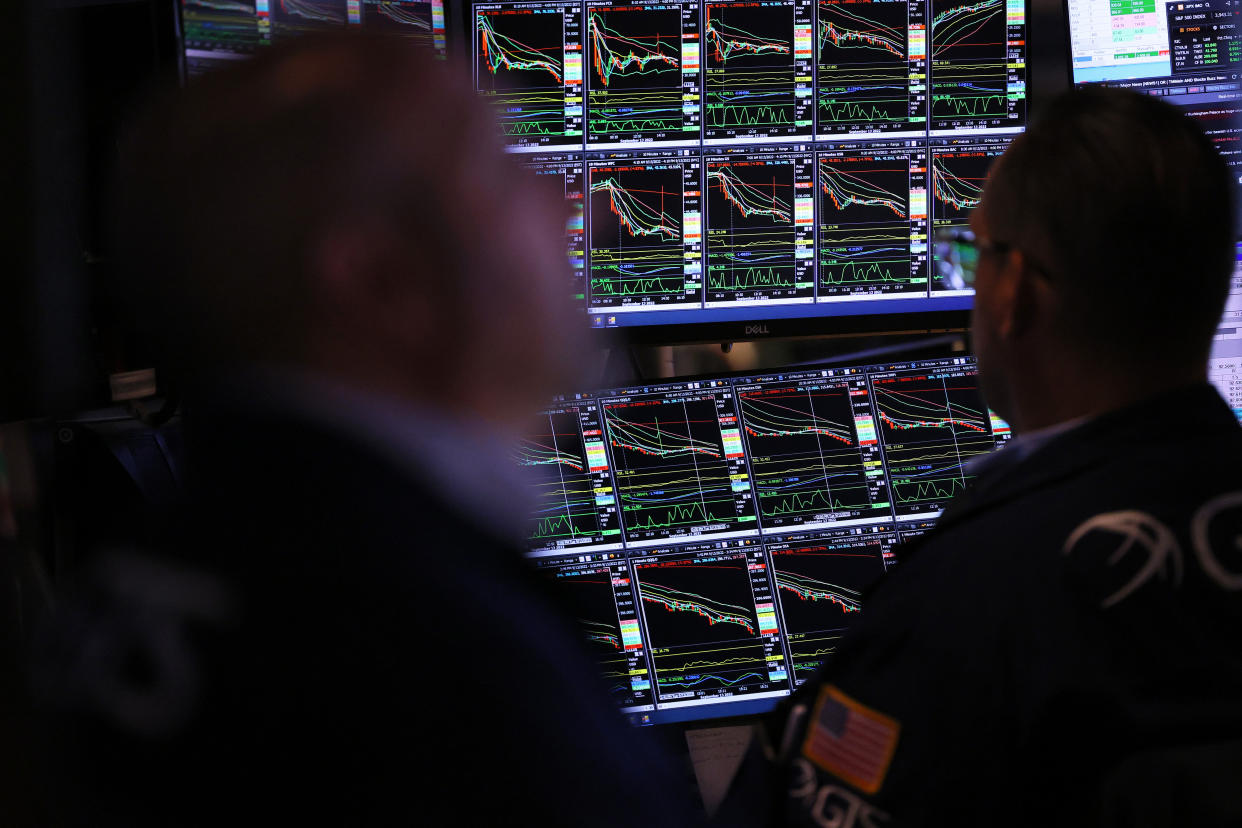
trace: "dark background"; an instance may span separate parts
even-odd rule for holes
[[[108,374],[151,366],[154,357],[120,331],[107,297],[111,270],[106,241],[104,195],[120,126],[153,84],[177,82],[180,75],[175,0],[60,0],[46,3],[17,3],[0,38],[0,76],[10,108],[0,123],[6,154],[2,191],[10,195],[5,228],[7,258],[0,295],[0,422],[59,415],[109,404]],[[875,345],[875,340],[815,338],[782,342],[763,342],[725,360],[717,347],[640,348],[622,364],[622,373],[637,366],[647,374],[691,373],[699,370],[734,369],[819,357]],[[1031,0],[1029,88],[1032,112],[1037,113],[1041,101],[1068,86],[1068,49],[1062,0]],[[465,52],[460,9],[446,8],[450,49]]]

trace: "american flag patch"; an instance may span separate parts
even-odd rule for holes
[[[877,792],[882,785],[894,753],[900,730],[900,722],[854,700],[831,684],[821,690],[808,734],[803,746],[803,754],[821,768],[869,795]]]

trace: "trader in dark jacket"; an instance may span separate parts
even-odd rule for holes
[[[496,125],[463,78],[400,41],[345,37],[300,42],[200,80],[154,109],[137,131],[122,178],[121,228],[131,307],[186,373],[186,470],[191,494],[181,547],[102,557],[86,596],[61,609],[61,658],[42,697],[62,726],[55,749],[58,812],[70,824],[682,825],[689,819],[679,774],[621,721],[567,619],[554,610],[520,560],[525,504],[511,473],[510,443],[552,391],[570,384],[581,314],[569,314],[561,194],[544,192],[501,151]]]
[[[1231,184],[1221,157],[1196,125],[1164,102],[1119,91],[1092,88],[1058,98],[995,165],[972,221],[978,260],[973,336],[987,399],[1019,436],[981,464],[972,487],[948,506],[933,530],[902,550],[900,566],[866,600],[864,613],[822,675],[794,697],[771,728],[768,763],[751,754],[726,808],[766,810],[774,823],[823,826],[1242,825],[1242,637],[1242,428],[1206,378],[1207,355],[1227,291],[1233,259]]]

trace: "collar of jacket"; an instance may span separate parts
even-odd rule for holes
[[[1187,433],[1201,439],[1206,431],[1236,431],[1239,426],[1234,414],[1213,386],[1205,382],[1200,382],[1160,394],[1091,419],[1081,425],[1055,437],[1036,451],[1012,465],[984,471],[965,491],[949,503],[931,531],[917,539],[903,551],[906,558],[928,540],[950,528],[990,510],[1003,506],[1015,498],[1071,479],[1116,457],[1119,452],[1137,451],[1154,444],[1185,441]]]

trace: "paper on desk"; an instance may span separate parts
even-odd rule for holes
[[[715,814],[721,803],[746,751],[752,736],[752,726],[744,725],[686,730],[686,737],[689,753],[705,808],[709,817]]]

